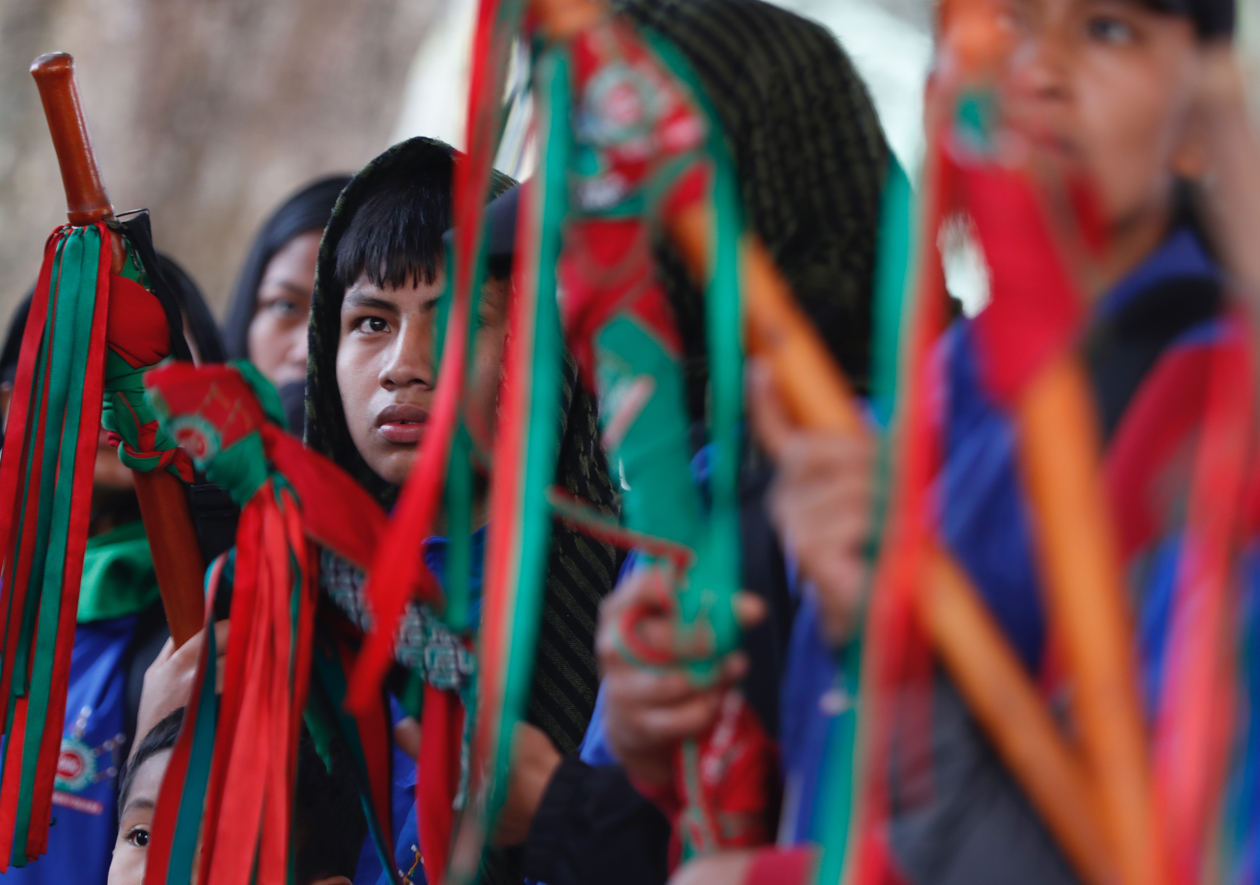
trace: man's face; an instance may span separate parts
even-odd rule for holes
[[[159,792],[171,755],[171,750],[165,750],[148,757],[136,772],[119,821],[119,828],[108,874],[107,885],[142,885],[154,811]]]
[[[355,446],[369,467],[381,478],[397,486],[404,483],[412,467],[429,418],[437,381],[435,358],[437,300],[445,284],[441,272],[433,282],[381,289],[362,274],[343,299],[337,357],[337,378],[347,425]],[[483,291],[477,325],[474,366],[467,387],[471,420],[493,433],[507,324],[506,308],[509,285],[506,281],[491,281]]]
[[[1169,211],[1175,174],[1193,174],[1188,125],[1199,53],[1194,27],[1188,19],[1158,13],[1133,0],[1014,0],[1017,37],[1007,84],[1006,106],[1012,126],[1029,138],[1033,147],[1054,162],[1085,171],[1099,188],[1105,214],[1114,232]]]

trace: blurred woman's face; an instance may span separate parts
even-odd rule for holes
[[[285,244],[268,262],[258,292],[255,313],[248,330],[248,352],[250,361],[277,387],[305,380],[307,356],[307,326],[313,293],[321,231],[310,231],[297,236]]]

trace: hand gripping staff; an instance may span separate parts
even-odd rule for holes
[[[0,785],[0,868],[24,864],[45,851],[62,729],[79,588],[91,506],[93,466],[101,427],[120,439],[119,458],[135,471],[137,493],[172,634],[181,642],[199,630],[202,602],[200,553],[180,479],[192,481],[191,462],[158,427],[141,394],[140,373],[169,355],[190,359],[177,306],[161,278],[149,236],[147,215],[120,224],[103,188],[77,94],[71,56],[59,52],[39,57],[30,68],[40,91],[65,185],[69,223],[50,235],[24,335],[0,468],[0,555],[3,559],[3,658],[0,664],[0,719],[6,739]]]
[[[352,478],[286,433],[278,394],[247,362],[197,368],[176,362],[150,371],[143,381],[166,430],[182,443],[211,479],[226,488],[242,508],[232,562],[231,622],[221,700],[216,703],[214,630],[208,630],[193,696],[160,793],[146,871],[147,885],[188,885],[191,881],[275,885],[289,881],[293,858],[292,822],[299,732],[305,716],[318,748],[337,733],[345,740],[365,782],[365,810],[380,847],[390,859],[388,713],[381,704],[353,722],[339,711],[344,685],[341,650],[327,627],[316,633],[317,551],[313,541],[362,566],[369,562],[386,519],[379,506]],[[212,567],[208,620],[225,568],[222,557]]]

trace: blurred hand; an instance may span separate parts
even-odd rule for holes
[[[596,646],[606,696],[605,723],[609,744],[631,777],[654,786],[669,785],[673,780],[673,758],[676,747],[683,739],[702,735],[714,721],[725,690],[745,675],[749,662],[741,651],[732,652],[719,662],[717,681],[707,686],[695,686],[685,664],[710,659],[712,651],[708,637],[699,630],[684,640],[675,629],[676,611],[672,589],[661,570],[643,567],[630,574],[602,604]],[[626,657],[621,636],[632,615],[638,642],[673,663],[663,667],[647,667]],[[754,594],[739,593],[735,601],[736,617],[743,628],[763,620],[766,605]]]
[[[512,755],[506,801],[500,812],[492,842],[497,847],[513,846],[524,843],[534,816],[549,782],[562,761],[562,757],[545,733],[529,724],[519,723],[514,730]]]
[[[669,881],[669,885],[742,885],[754,856],[754,849],[742,849],[740,850],[721,851],[691,860],[678,868]]]
[[[798,564],[801,574],[815,584],[826,639],[835,646],[847,642],[857,627],[869,569],[864,551],[872,532],[872,504],[876,455],[874,439],[864,434],[801,431],[794,426],[766,368],[754,362],[749,365],[749,410],[755,435],[777,465],[776,475],[767,497],[768,511],[788,555]]]
[[[399,720],[393,728],[393,739],[396,745],[414,760],[418,759],[420,744],[421,727],[419,721],[412,717],[406,716]]]
[[[153,726],[174,711],[187,705],[193,691],[197,664],[205,639],[205,628],[178,649],[174,648],[173,639],[168,639],[157,657],[145,672],[137,719],[136,734],[132,745],[134,749]],[[217,654],[215,665],[215,691],[221,693],[223,685],[223,670],[230,622],[223,620],[214,624]]]

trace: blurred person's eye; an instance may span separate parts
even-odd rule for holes
[[[268,301],[264,306],[265,309],[274,313],[284,318],[297,318],[305,315],[302,306],[292,299],[281,297]]]
[[[1129,23],[1113,15],[1104,15],[1100,14],[1089,17],[1086,27],[1089,38],[1093,41],[1110,45],[1130,45],[1136,41],[1137,34],[1135,28]]]
[[[143,826],[137,826],[130,829],[125,836],[125,841],[129,844],[139,848],[147,848],[150,840],[150,833],[148,828]]]

